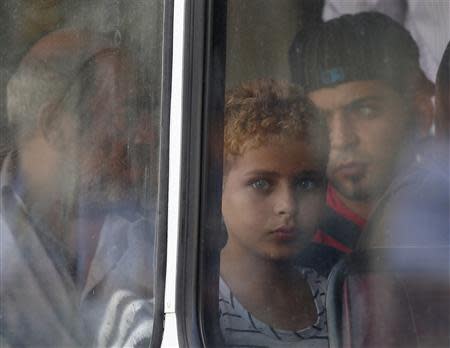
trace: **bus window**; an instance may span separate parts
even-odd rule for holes
[[[162,259],[166,251],[156,247],[158,231],[164,229],[165,203],[165,145],[167,136],[161,130],[165,120],[163,113],[165,102],[163,71],[163,49],[164,1],[124,1],[8,0],[1,3],[0,72],[1,235],[0,252],[1,268],[0,345],[5,347],[26,346],[128,346],[149,346],[162,325],[159,321],[161,309],[162,278],[155,262]]]
[[[449,304],[448,294],[449,200],[448,146],[438,138],[448,131],[439,129],[447,117],[441,99],[436,117],[434,85],[439,64],[450,39],[448,1],[430,1],[426,6],[416,1],[274,1],[258,2],[228,0],[225,29],[222,17],[211,10],[213,47],[203,53],[207,64],[219,64],[205,71],[203,103],[217,107],[212,112],[206,107],[198,127],[204,131],[214,122],[224,138],[219,146],[206,131],[197,149],[207,146],[199,172],[199,220],[195,220],[193,242],[186,233],[188,247],[199,246],[199,254],[184,253],[185,261],[200,262],[197,278],[200,305],[198,324],[206,330],[200,336],[204,341],[233,346],[290,346],[295,347],[362,346],[448,346]],[[434,316],[442,321],[433,328],[424,321]],[[216,74],[216,90],[212,90],[209,74]],[[402,305],[380,306],[381,299]],[[389,323],[390,330],[376,323]],[[226,49],[222,46],[226,31]],[[197,307],[188,305],[194,313]]]

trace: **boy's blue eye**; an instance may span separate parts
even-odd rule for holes
[[[267,180],[263,179],[258,179],[251,182],[251,184],[252,188],[263,191],[267,191],[270,187],[270,183]]]
[[[319,186],[319,182],[315,179],[309,178],[299,178],[296,183],[297,188],[301,190],[306,191],[312,190],[318,187]]]

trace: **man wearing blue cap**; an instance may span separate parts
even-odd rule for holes
[[[356,246],[370,214],[393,180],[400,168],[421,158],[414,149],[416,144],[427,137],[432,120],[432,105],[433,85],[425,76],[419,65],[419,51],[412,37],[405,29],[388,17],[376,12],[347,15],[331,20],[298,35],[291,46],[290,63],[293,81],[303,86],[314,103],[321,109],[330,129],[330,158],[327,171],[330,184],[328,190],[328,213],[315,237],[316,246],[320,248],[322,257],[324,247],[331,255],[327,261],[313,260],[318,266],[328,270],[342,254],[350,253]]]

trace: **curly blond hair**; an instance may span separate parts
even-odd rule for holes
[[[246,150],[264,145],[269,139],[278,138],[294,138],[318,145],[318,151],[328,153],[328,136],[324,125],[319,118],[317,110],[300,88],[283,81],[276,81],[272,79],[260,79],[247,82],[227,92],[225,98],[224,147],[224,158],[226,163],[228,158],[241,155]]]

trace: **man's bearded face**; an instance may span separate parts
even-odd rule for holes
[[[393,172],[400,153],[413,138],[415,124],[413,118],[409,113],[401,96],[386,83],[379,81],[352,81],[328,88],[324,88],[311,92],[309,96],[315,104],[322,112],[328,123],[330,135],[330,156],[328,166],[328,176],[331,183],[343,197],[351,201],[373,201],[384,191],[392,178]]]

